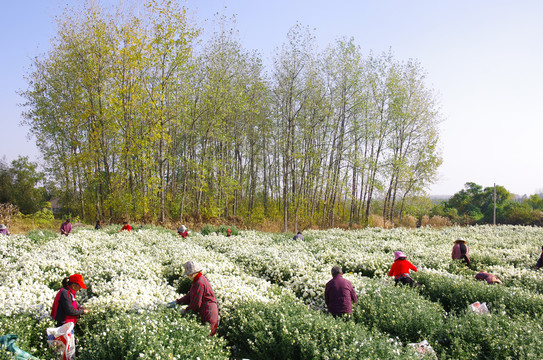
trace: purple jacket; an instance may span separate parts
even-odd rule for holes
[[[63,222],[60,228],[61,234],[67,235],[71,233],[72,229],[72,224],[68,222]]]
[[[452,258],[453,260],[462,259],[463,255],[469,256],[469,248],[467,245],[463,244],[455,244],[453,247],[452,252]],[[462,254],[462,245],[465,247],[465,254]]]
[[[357,303],[357,296],[350,281],[343,278],[343,275],[338,274],[326,284],[325,293],[325,300],[329,312],[334,315],[346,313],[352,313],[352,303]]]
[[[10,235],[10,234],[7,228],[0,230],[0,235]]]

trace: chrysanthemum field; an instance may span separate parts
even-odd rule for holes
[[[47,348],[45,329],[54,325],[47,315],[63,276],[81,272],[89,289],[78,292],[78,301],[92,311],[80,319],[76,333],[79,359],[422,359],[408,344],[427,340],[437,354],[426,358],[453,359],[540,359],[543,347],[543,271],[533,269],[543,244],[543,228],[500,226],[478,227],[437,229],[383,229],[304,231],[305,241],[293,241],[290,236],[247,231],[235,236],[193,234],[185,241],[173,231],[149,227],[118,233],[112,228],[99,231],[78,229],[68,237],[33,230],[28,236],[0,236],[0,335],[11,333],[19,335],[17,345],[40,359],[51,359],[56,356]],[[180,297],[191,286],[181,272],[187,260],[195,260],[202,264],[219,302],[221,318],[219,336],[209,338],[209,328],[202,326],[195,315],[181,315],[179,309],[166,308],[165,303]],[[336,264],[342,266],[346,277],[352,282],[359,297],[350,320],[336,319],[324,311],[324,286],[331,277],[330,268]],[[419,270],[413,277],[423,285],[417,288],[394,287],[393,281],[386,276],[396,250],[402,250]],[[449,259],[453,242],[459,235],[467,239],[472,261],[472,269]],[[475,272],[482,269],[497,275],[505,284],[490,286],[474,280]],[[487,302],[491,315],[479,315],[469,310],[468,305],[476,301]],[[11,359],[10,353],[1,351],[0,359]]]

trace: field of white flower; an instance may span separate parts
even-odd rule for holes
[[[270,359],[421,358],[406,344],[427,340],[441,359],[527,359],[540,353],[543,315],[543,273],[532,269],[543,245],[543,228],[483,225],[479,227],[436,229],[384,229],[304,231],[305,241],[295,241],[288,235],[249,231],[230,237],[214,234],[205,236],[195,233],[185,240],[167,229],[149,228],[117,233],[110,229],[100,231],[80,229],[68,237],[37,232],[24,236],[1,236],[0,241],[0,335],[14,333],[19,336],[18,345],[43,360],[54,356],[46,347],[44,332],[52,323],[48,316],[53,299],[63,277],[75,273],[82,273],[89,288],[79,292],[79,301],[92,312],[81,318],[77,336],[81,359],[196,359],[235,358]],[[210,338],[195,316],[181,316],[178,311],[163,306],[188,290],[187,278],[181,276],[183,265],[189,259],[202,264],[216,294],[222,317],[219,336]],[[323,293],[333,265],[343,266],[345,275],[353,284],[359,296],[352,318],[346,322],[332,317],[320,310],[325,308]],[[413,277],[423,285],[417,289],[395,287],[387,275],[396,250],[402,250],[420,270]],[[453,242],[459,235],[468,240],[472,262],[472,269],[449,259]],[[504,286],[490,286],[472,279],[481,268],[503,279]],[[488,317],[472,314],[466,308],[475,301],[487,302],[491,313]],[[2,350],[0,359],[10,359],[10,355]]]

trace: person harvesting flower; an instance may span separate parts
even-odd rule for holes
[[[62,283],[62,287],[56,295],[53,304],[50,317],[56,321],[56,326],[59,327],[68,326],[69,332],[64,336],[64,341],[60,340],[64,345],[62,352],[62,359],[71,360],[75,359],[75,344],[74,331],[73,329],[81,315],[87,314],[89,310],[80,306],[77,302],[75,297],[77,292],[81,289],[85,289],[87,288],[83,280],[83,276],[79,274],[74,274],[63,279]],[[50,330],[60,330],[58,329],[48,329],[48,339]]]
[[[329,311],[334,317],[347,315],[352,313],[352,303],[357,303],[357,296],[350,281],[343,278],[343,272],[340,266],[335,265],[331,270],[331,273],[333,277],[326,285],[325,290],[325,302]]]
[[[123,222],[123,226],[120,231],[128,231],[128,232],[132,231],[132,228],[130,224],[126,221]]]
[[[401,251],[395,251],[394,256],[395,260],[387,276],[394,276],[395,286],[399,283],[402,285],[406,285],[413,286],[414,282],[410,275],[410,270],[417,271],[417,268],[408,260],[406,255]]]
[[[189,236],[188,231],[188,229],[184,226],[186,225],[181,225],[179,229],[178,230],[178,234],[183,238],[187,238]]]
[[[202,273],[203,269],[200,265],[193,261],[189,261],[184,265],[185,269],[185,274],[192,282],[189,292],[183,297],[169,304],[173,306],[177,304],[189,305],[183,310],[183,314],[188,310],[192,310],[200,315],[202,325],[209,323],[211,329],[210,336],[215,335],[219,324],[219,319],[217,302],[212,288],[207,278]]]
[[[461,237],[459,237],[455,240],[454,245],[452,251],[452,255],[451,255],[453,260],[462,260],[462,262],[466,263],[467,266],[470,267],[471,262],[469,258],[469,248],[466,244],[466,240]]]
[[[80,307],[77,302],[75,296],[80,289],[85,289],[87,288],[83,281],[82,275],[78,274],[74,274],[69,277],[64,278],[62,282],[62,287],[56,295],[52,306],[51,317],[56,321],[57,327],[69,322],[77,323],[77,319],[82,315],[88,313],[88,309]]]
[[[65,222],[62,223],[60,229],[61,234],[67,236],[71,233],[72,229],[72,225],[70,219],[66,219]]]

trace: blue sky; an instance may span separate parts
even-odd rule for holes
[[[281,46],[289,29],[298,22],[314,29],[321,50],[339,37],[352,37],[365,53],[392,50],[398,60],[418,59],[428,73],[427,84],[439,94],[443,118],[440,128],[440,148],[444,162],[439,171],[439,180],[428,190],[433,195],[452,194],[462,189],[465,182],[475,182],[483,186],[502,185],[515,194],[532,194],[543,190],[543,171],[541,141],[543,131],[543,49],[541,45],[543,34],[543,1],[535,0],[502,1],[498,0],[372,0],[325,1],[188,0],[184,4],[199,22],[208,19],[205,29],[211,31],[215,12],[229,17],[235,14],[241,42],[246,49],[258,51],[267,63],[275,48]],[[0,57],[0,123],[1,129],[0,156],[10,161],[21,155],[27,155],[36,162],[40,159],[32,140],[27,140],[28,129],[20,126],[22,108],[17,105],[23,101],[15,92],[26,87],[23,77],[27,73],[31,58],[45,53],[56,30],[54,19],[69,0],[20,0],[3,3],[0,25],[4,49]],[[96,1],[101,4],[116,1]]]

